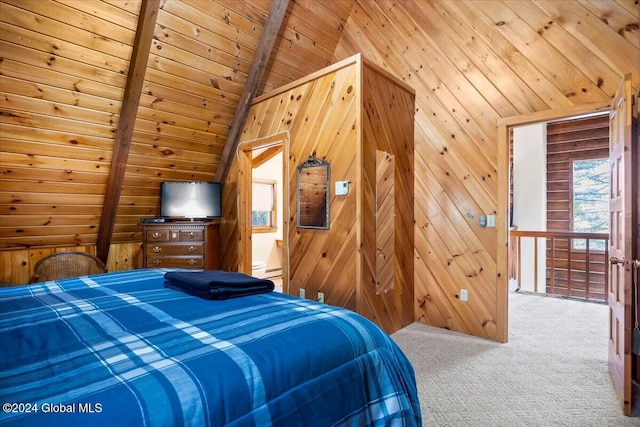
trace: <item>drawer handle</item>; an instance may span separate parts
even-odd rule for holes
[[[188,247],[188,252],[191,253],[195,252],[196,251],[196,247],[195,246],[192,246]]]
[[[155,266],[159,266],[161,264],[161,260],[155,259],[153,262],[153,263]]]
[[[153,248],[153,252],[155,253],[159,253],[161,251],[161,247],[156,246],[156,247]]]
[[[196,265],[197,261],[193,259],[190,259],[188,262],[189,265],[192,266]]]
[[[171,237],[172,239],[176,239],[178,237],[178,233],[174,231],[173,233],[172,231]]]
[[[195,233],[193,232],[189,232],[189,237],[193,238],[195,235]]]
[[[158,232],[154,232],[152,235],[153,238],[155,239],[159,239],[161,236],[162,235]]]

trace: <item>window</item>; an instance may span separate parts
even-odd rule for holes
[[[609,233],[609,168],[608,159],[585,160],[573,161],[573,231],[591,233]],[[604,241],[595,240],[590,242],[589,249],[604,250]],[[586,239],[574,239],[574,249],[586,249]]]
[[[254,180],[252,184],[252,232],[274,232],[277,230],[276,217],[276,188],[277,182],[273,181],[260,181]]]

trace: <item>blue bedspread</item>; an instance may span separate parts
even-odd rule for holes
[[[3,405],[0,424],[25,426],[76,425],[111,426],[188,426],[229,425],[238,426],[421,425],[420,411],[412,366],[392,340],[376,326],[354,312],[273,292],[222,301],[206,300],[163,287],[165,270],[134,270],[0,290],[0,401]]]

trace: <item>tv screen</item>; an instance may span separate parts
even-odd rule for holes
[[[168,218],[185,218],[194,219],[217,218],[221,217],[221,189],[222,183],[218,182],[163,182],[161,185],[161,216]]]

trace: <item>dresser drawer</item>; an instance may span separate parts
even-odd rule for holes
[[[194,230],[182,230],[182,229],[178,231],[178,236],[179,241],[183,242],[196,241],[204,241],[204,230],[200,229]],[[172,230],[171,236],[173,241],[175,235]]]
[[[153,242],[155,241],[160,242],[164,242],[169,241],[169,230],[167,229],[153,229],[151,230],[146,230],[145,236],[147,242]]]
[[[143,223],[143,268],[182,268],[205,269],[219,269],[219,223],[196,221],[176,221],[164,223]]]
[[[200,269],[204,268],[204,257],[154,257],[152,256],[147,258],[147,266],[151,268],[157,267],[158,268],[196,268]]]
[[[146,246],[146,252],[148,257],[159,256],[159,257],[166,256],[203,256],[205,251],[204,242],[185,243],[175,244],[162,243],[154,244],[149,242]]]
[[[200,229],[154,229],[146,231],[146,236],[147,242],[151,242],[156,241],[160,242],[175,241],[187,242],[194,241],[204,241],[204,230]]]

